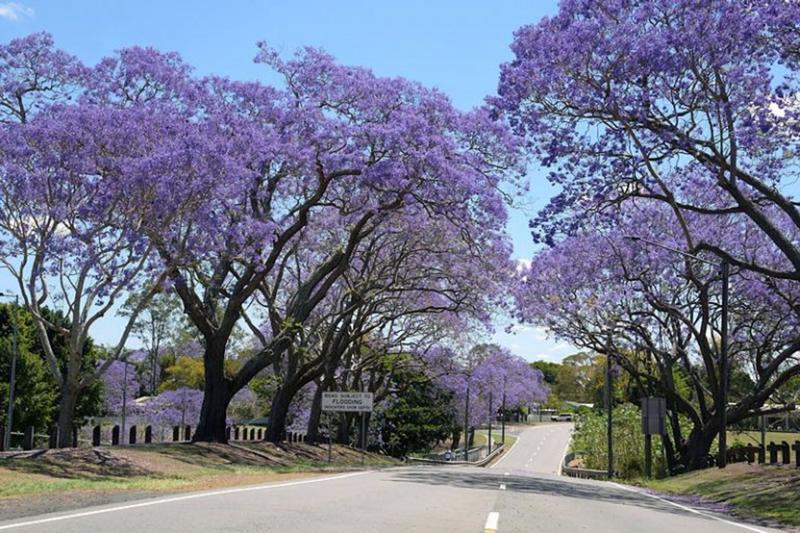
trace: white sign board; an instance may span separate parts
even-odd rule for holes
[[[322,401],[322,411],[352,412],[371,412],[373,408],[373,393],[369,392],[343,392],[333,391],[331,392],[323,392]]]

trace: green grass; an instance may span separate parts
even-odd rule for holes
[[[312,446],[295,446],[288,448],[249,446],[237,448],[218,445],[205,447],[188,445],[159,445],[131,448],[106,448],[50,453],[37,457],[0,460],[0,503],[5,498],[61,493],[73,491],[110,492],[160,492],[201,489],[268,481],[282,476],[361,467],[363,454],[346,446],[333,446],[333,463],[327,463],[327,448]],[[393,458],[367,453],[363,458],[365,466],[380,466],[397,464]]]
[[[488,444],[488,430],[480,430],[475,432],[474,445],[477,446],[484,446]],[[503,441],[504,445],[510,446],[517,440],[516,436],[511,435],[507,432]],[[500,443],[501,431],[495,431],[493,427],[492,435],[494,443]]]
[[[750,444],[758,446],[761,442],[761,431],[728,431],[727,435],[728,445],[746,445]],[[772,442],[779,443],[783,441],[787,441],[791,444],[800,439],[800,433],[779,432],[767,431],[765,437],[766,443]]]
[[[711,468],[665,479],[640,482],[644,485],[660,492],[671,494],[700,496],[716,502],[723,502],[731,505],[734,512],[739,516],[775,520],[787,525],[800,526],[800,471],[790,466],[766,466],[739,464],[733,464],[725,469]]]

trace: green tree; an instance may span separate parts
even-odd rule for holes
[[[31,351],[33,333],[27,319],[27,313],[18,307],[19,335],[18,356],[16,364],[15,404],[13,430],[21,431],[28,426],[43,428],[49,427],[53,422],[57,407],[58,391],[53,387],[41,356]],[[7,415],[11,360],[13,352],[14,310],[12,305],[1,305],[0,310],[0,421],[5,429]]]
[[[558,363],[540,360],[530,364],[532,367],[541,371],[544,379],[547,384],[552,385],[556,384],[558,374],[559,370],[562,365]]]
[[[60,389],[45,365],[44,351],[34,330],[31,316],[25,308],[16,308],[19,327],[19,355],[16,368],[15,402],[13,431],[23,431],[26,426],[33,426],[39,431],[45,431],[55,423],[60,399]],[[1,305],[0,310],[0,418],[4,427],[7,414],[9,381],[12,355],[14,315],[12,305]],[[96,381],[82,390],[78,398],[75,414],[75,423],[79,425],[85,422],[85,418],[99,414],[102,403],[102,382]],[[50,342],[57,359],[62,366],[63,371],[66,367],[68,354],[65,336],[50,333]],[[90,337],[86,342],[83,362],[86,370],[96,365],[103,351],[96,346]],[[45,310],[46,315],[55,316],[52,312]]]
[[[196,389],[203,389],[204,385],[204,365],[202,359],[197,359],[187,356],[178,356],[173,364],[164,369],[164,379],[158,388],[159,392],[166,390],[174,390],[185,387]]]
[[[397,456],[402,456],[412,452],[427,451],[434,443],[447,439],[458,427],[452,416],[451,399],[450,394],[431,383],[423,373],[410,369],[405,369],[395,373],[392,379],[393,385],[398,392],[390,407],[383,413],[382,434],[391,454]]]

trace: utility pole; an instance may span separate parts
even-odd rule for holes
[[[725,468],[727,464],[727,413],[728,381],[728,313],[729,287],[729,266],[728,262],[723,260],[721,266],[722,287],[721,332],[719,371],[719,402],[718,406],[719,414],[719,460],[718,464],[719,468]]]
[[[502,418],[501,419],[502,426],[501,435],[501,441],[504,447],[505,439],[505,415],[506,411],[505,407],[506,399],[506,381],[504,377],[504,382],[502,399],[501,414]],[[505,450],[503,453],[506,454]]]
[[[725,468],[727,464],[727,405],[729,373],[728,368],[728,321],[730,264],[723,258],[719,263],[722,281],[720,341],[718,391],[716,401],[716,405],[719,427],[718,441],[719,445],[719,453],[718,464],[719,468]],[[646,239],[636,236],[627,236],[626,239],[633,241],[639,241],[709,265],[717,265],[717,263],[704,259],[692,254]]]
[[[128,371],[127,356],[123,359],[124,369],[122,400],[121,427],[122,439],[124,441],[127,439],[125,429],[126,431],[126,418],[127,396],[127,377]]]
[[[13,334],[12,357],[10,371],[8,403],[6,423],[3,446],[3,450],[9,450],[11,441],[11,435],[13,422],[15,395],[16,369],[19,345],[19,334],[18,315],[19,299],[17,295],[14,295],[13,318]],[[0,292],[0,296],[6,297],[10,297],[11,295]]]
[[[470,381],[468,376],[466,391],[465,413],[464,424],[464,461],[467,462],[469,461],[468,449],[469,447],[469,434],[468,430],[469,426],[469,408],[470,386]]]
[[[611,352],[610,348],[611,340],[611,333],[609,330],[608,337],[608,346],[606,356],[607,359],[606,364],[605,395],[605,407],[607,414],[607,442],[608,458],[607,473],[610,480],[613,476],[613,435],[612,430],[613,426],[612,401],[612,382],[611,359]]]
[[[492,448],[492,419],[494,415],[492,401],[492,391],[490,387],[489,394],[489,410],[490,418],[489,416],[488,437],[488,453],[491,454]]]

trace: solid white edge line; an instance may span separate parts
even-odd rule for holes
[[[570,430],[569,435],[569,439],[568,439],[563,452],[559,465],[557,472],[557,475],[562,476],[562,472],[564,464],[564,461],[568,451],[571,441],[572,430]]]
[[[0,530],[4,530],[48,523],[109,513],[182,501],[216,496],[246,492],[256,491],[336,480],[367,474],[371,471],[361,471],[334,476],[289,482],[242,487],[177,496],[168,497],[89,511],[80,512],[40,519],[13,523],[0,526]]]
[[[489,468],[493,468],[501,463],[511,452],[517,444],[521,439],[521,435],[518,435],[516,439],[507,452],[504,452],[498,460],[492,464]]]
[[[730,525],[758,533],[768,533],[764,530],[760,529],[748,525],[727,520],[711,514],[686,506],[679,504],[653,494],[638,490],[632,487],[627,486],[614,482],[609,482],[613,485],[623,490],[629,491],[655,499],[686,511]]]
[[[499,512],[490,512],[487,517],[487,519],[484,528],[484,533],[496,533],[498,528],[499,516]]]

